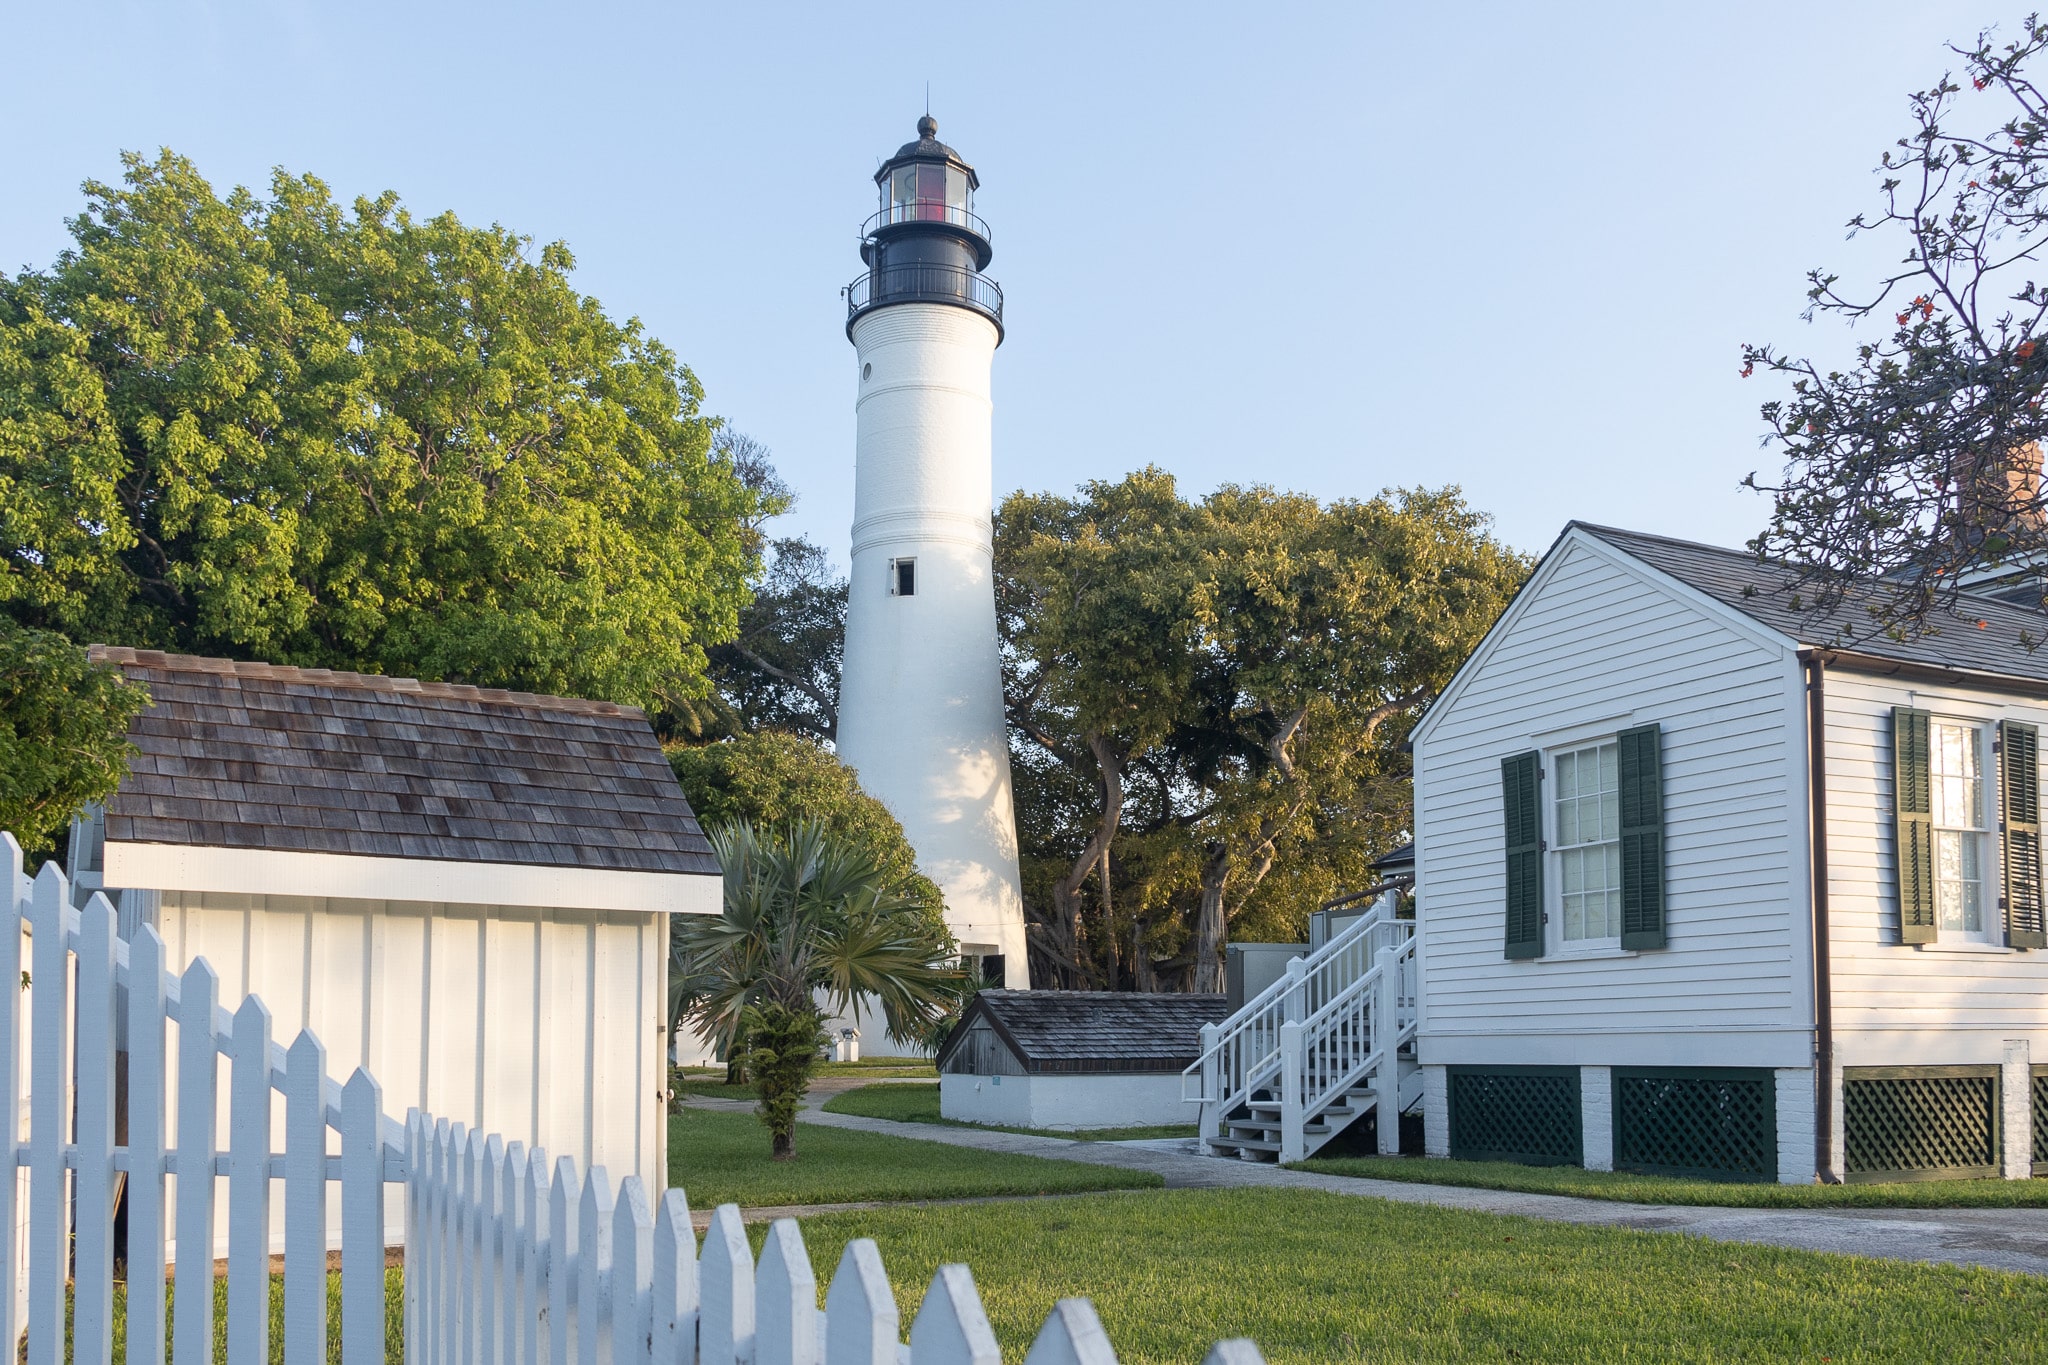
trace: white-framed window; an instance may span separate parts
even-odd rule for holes
[[[1559,751],[1552,754],[1551,845],[1557,892],[1552,942],[1560,949],[1619,948],[1622,931],[1622,892],[1618,742],[1606,740]]]
[[[1940,941],[1995,943],[2001,941],[1997,891],[1997,871],[1992,840],[1996,792],[1986,779],[1991,742],[1988,727],[1976,722],[1936,717],[1929,726],[1930,791],[1933,838],[1933,873],[1936,931]]]
[[[890,560],[889,581],[891,595],[905,597],[917,595],[916,561],[915,557],[898,557]]]

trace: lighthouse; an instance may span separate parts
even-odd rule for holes
[[[927,114],[916,132],[876,173],[880,205],[860,234],[865,272],[848,287],[846,331],[856,351],[856,469],[850,584],[837,737],[839,754],[901,822],[923,870],[945,894],[947,921],[965,957],[978,962],[984,979],[1017,989],[1029,986],[1012,789],[1001,688],[992,571],[991,367],[1004,332],[1002,291],[983,273],[993,255],[989,228],[973,209],[979,177],[956,151],[937,140],[937,123]]]

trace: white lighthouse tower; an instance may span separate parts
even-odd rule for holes
[[[948,923],[967,957],[979,959],[985,976],[1015,989],[1029,986],[1011,779],[1001,692],[992,572],[991,364],[1003,336],[1001,290],[982,274],[992,255],[988,227],[972,210],[979,177],[957,152],[936,140],[936,124],[927,114],[917,134],[877,171],[881,207],[864,228],[861,253],[869,269],[849,287],[847,333],[857,352],[857,442],[851,578],[837,735],[839,754],[900,820],[924,870],[945,893]]]

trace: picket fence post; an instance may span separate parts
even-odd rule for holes
[[[1001,1365],[1001,1354],[983,1310],[968,1267],[961,1264],[942,1264],[935,1274],[910,1330],[910,1365]]]
[[[626,1177],[621,1183],[612,1220],[611,1297],[612,1365],[649,1365],[651,1348],[651,1285],[654,1221],[641,1181],[636,1175]]]
[[[600,1344],[608,1335],[609,1325],[612,1249],[611,1229],[614,1201],[608,1176],[603,1166],[594,1166],[585,1174],[578,1209],[578,1259],[576,1323],[579,1361],[591,1365],[600,1361]]]
[[[219,978],[205,958],[194,959],[181,978],[179,1012],[178,1133],[176,1175],[176,1300],[183,1305],[173,1322],[174,1365],[204,1365],[212,1360],[215,1313],[213,1282],[219,1040],[215,1023]]]
[[[31,1163],[28,1266],[28,1365],[61,1365],[64,1359],[65,1277],[70,1251],[69,1208],[64,1150],[68,1133],[70,1064],[68,1031],[70,1020],[69,966],[62,920],[69,895],[68,882],[53,862],[45,862],[34,883],[32,911],[33,1000],[30,1137]]]
[[[786,1217],[773,1221],[758,1262],[756,1276],[757,1310],[755,1365],[816,1365],[819,1345],[816,1317],[817,1292],[815,1279],[797,1221]]]
[[[115,1043],[115,913],[104,895],[94,894],[81,914],[77,952],[75,1236],[74,1240],[73,1351],[79,1361],[111,1360],[113,1341],[113,1197],[116,1186],[114,1159]]]
[[[875,1241],[859,1237],[848,1242],[827,1293],[826,1318],[826,1357],[831,1365],[896,1365],[900,1349],[900,1325],[895,1299]]]
[[[343,1365],[377,1365],[385,1359],[386,1318],[385,1235],[385,1146],[381,1087],[365,1070],[358,1068],[343,1088],[341,1100],[340,1165],[342,1238],[341,1339]]]
[[[1117,1365],[1115,1353],[1090,1301],[1084,1298],[1066,1298],[1057,1302],[1026,1355],[1024,1365]]]
[[[13,1356],[24,1324],[19,1319],[17,1288],[24,1270],[19,1257],[21,1202],[20,1094],[21,1012],[21,922],[29,907],[21,902],[24,853],[11,833],[0,832],[0,874],[7,878],[4,899],[10,910],[4,942],[0,942],[0,988],[4,988],[4,1000],[0,1000],[0,1135],[0,1150],[6,1157],[4,1172],[0,1170],[0,1347]]]
[[[549,1365],[569,1365],[576,1338],[573,1308],[578,1271],[577,1206],[573,1191],[576,1179],[574,1160],[567,1157],[557,1158],[548,1200],[549,1258],[548,1267]]]
[[[731,1203],[716,1207],[700,1251],[699,1365],[752,1365],[755,1343],[755,1294],[754,1269],[739,1209]]]
[[[284,1332],[285,1358],[290,1361],[324,1361],[326,1357],[327,1317],[326,1268],[326,1120],[323,1091],[326,1074],[326,1051],[313,1032],[303,1029],[286,1054]]]
[[[127,1021],[129,1102],[127,1111],[129,1162],[126,1188],[128,1213],[127,1358],[131,1365],[163,1365],[166,1353],[165,1270],[166,1027],[168,999],[165,987],[165,946],[154,926],[142,926],[131,939]],[[0,966],[0,982],[7,976]]]
[[[677,1187],[664,1192],[652,1244],[651,1325],[651,1365],[695,1365],[697,1358],[698,1320],[698,1280],[695,1239],[685,1192]]]

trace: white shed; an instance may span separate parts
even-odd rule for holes
[[[2039,730],[2048,723],[2048,655],[2022,643],[2048,637],[2048,613],[1985,588],[1935,632],[1904,641],[1882,638],[1857,600],[1823,613],[1797,606],[1789,572],[1736,551],[1573,523],[1414,734],[1421,1005],[1418,1038],[1432,1152],[1780,1180],[1904,1178],[2048,1172],[2048,1056],[2048,967],[2041,890]]]
[[[1182,1073],[1202,1052],[1201,1030],[1231,1013],[1222,994],[1148,994],[1121,992],[983,990],[974,997],[938,1052],[941,1112],[947,1118],[977,1123],[1067,1130],[1192,1124],[1196,1116],[1184,1099]]]
[[[330,1075],[365,1067],[381,1082],[387,1113],[420,1109],[661,1187],[666,1183],[663,1046],[669,915],[719,911],[720,869],[641,711],[612,704],[317,670],[96,647],[94,652],[149,687],[155,703],[134,722],[131,774],[105,808],[74,828],[72,865],[78,884],[116,897],[124,934],[153,923],[178,970],[202,955],[217,969],[224,1003],[255,992],[268,1004],[281,1043],[310,1027],[327,1048]]]

